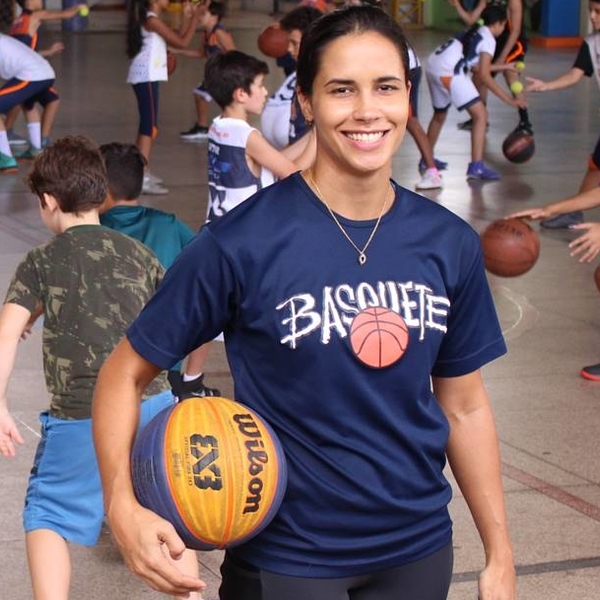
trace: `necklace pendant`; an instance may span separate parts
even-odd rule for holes
[[[367,260],[367,259],[366,255],[362,252],[361,252],[358,257],[358,262],[361,266],[365,264]]]

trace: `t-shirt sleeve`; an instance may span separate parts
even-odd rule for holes
[[[451,304],[452,308],[448,319],[447,330],[431,375],[443,377],[454,377],[468,374],[506,353],[506,348],[491,292],[487,281],[478,239],[471,237],[470,241],[464,240],[468,247],[466,254],[471,260],[470,268],[465,270],[466,274],[454,289]]]
[[[492,34],[482,29],[479,30],[486,32],[481,36],[481,40],[477,46],[477,54],[486,53],[493,57],[495,53],[496,47],[496,41]]]
[[[33,250],[23,260],[18,266],[9,286],[5,299],[5,303],[12,303],[17,304],[33,312],[42,300],[40,284],[40,275],[36,266]]]
[[[578,54],[573,64],[573,68],[577,68],[583,71],[586,76],[591,77],[594,72],[594,68],[589,45],[585,40],[580,47]]]
[[[232,309],[237,292],[233,270],[207,228],[203,229],[184,249],[167,272],[156,293],[127,331],[127,338],[138,354],[156,366],[167,369],[187,355],[190,351],[211,340],[227,328],[232,316]]]

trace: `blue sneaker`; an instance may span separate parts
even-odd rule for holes
[[[553,229],[568,228],[574,225],[582,223],[584,220],[584,216],[582,211],[573,211],[575,212],[566,213],[559,215],[556,217],[540,221],[541,226],[548,229]]]
[[[28,140],[25,138],[17,134],[11,129],[6,131],[9,144],[12,146],[23,146],[28,144]]]
[[[467,174],[467,180],[475,179],[478,180],[497,180],[501,178],[501,175],[492,169],[486,166],[483,161],[477,161],[469,163]]]
[[[34,160],[36,156],[40,154],[43,151],[39,148],[35,148],[34,146],[30,146],[27,150],[17,154],[16,155],[17,160],[24,161],[30,161]]]
[[[444,161],[434,158],[435,167],[438,171],[442,171],[448,169],[448,163]],[[422,175],[428,168],[424,160],[421,159],[418,166],[419,171]]]
[[[17,162],[13,156],[5,155],[7,154],[0,153],[0,173],[13,173],[18,171],[18,166]]]

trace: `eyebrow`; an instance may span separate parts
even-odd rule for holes
[[[355,80],[351,79],[334,78],[325,82],[325,85],[347,85],[355,83]],[[388,75],[390,76],[384,76],[380,77],[375,80],[376,83],[383,83],[391,81],[395,81],[400,82],[405,81],[401,77]]]

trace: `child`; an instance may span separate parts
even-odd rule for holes
[[[194,232],[174,215],[139,204],[146,161],[135,145],[129,144],[112,143],[99,146],[106,167],[108,180],[108,195],[101,209],[100,224],[130,236],[142,242],[153,251],[164,268],[168,269],[181,251],[195,236]],[[202,367],[206,358],[208,345],[189,354],[190,368],[181,378],[180,364],[173,366],[169,372],[169,379],[175,395],[179,397],[192,395],[200,397],[221,395],[220,390],[204,386]]]
[[[433,151],[446,118],[448,109],[452,103],[458,110],[467,110],[473,120],[473,127],[471,133],[471,159],[467,172],[467,179],[494,180],[501,178],[499,174],[484,164],[483,156],[487,118],[487,110],[471,78],[470,70],[476,66],[480,78],[492,92],[509,105],[517,107],[525,107],[525,100],[514,98],[506,93],[493,79],[490,72],[510,69],[513,65],[493,65],[492,60],[496,45],[495,39],[503,32],[506,25],[506,10],[499,6],[488,6],[482,14],[483,25],[477,24],[447,41],[435,50],[428,58],[426,73],[434,109],[434,113],[428,128],[428,137]]]
[[[421,153],[421,159],[418,166],[423,178],[415,185],[417,190],[439,189],[443,187],[443,179],[439,171],[447,168],[447,163],[434,158],[433,152],[428,138],[418,118],[418,102],[419,90],[422,74],[422,68],[414,48],[408,44],[410,92],[410,111],[407,123],[407,130],[413,138]]]
[[[268,71],[266,63],[236,50],[214,55],[208,60],[205,71],[205,86],[222,110],[222,114],[214,119],[209,131],[208,168],[209,199],[207,217],[209,221],[222,216],[257,191],[273,183],[274,177],[281,178],[286,177],[303,166],[312,163],[312,136],[306,136],[305,140],[279,151],[270,145],[260,133],[247,122],[250,115],[261,115],[268,93],[264,85],[264,78]]]
[[[188,2],[184,7],[184,16],[181,33],[176,32],[160,20],[159,15],[168,5],[168,0],[130,0],[128,4],[127,35],[127,54],[131,60],[127,81],[132,85],[137,101],[140,120],[136,145],[149,163],[153,141],[158,133],[157,125],[159,97],[159,81],[168,81],[167,64],[167,44],[175,48],[184,48],[188,46],[194,35],[200,11],[199,3],[192,7]],[[162,180],[151,175],[148,168],[144,178],[143,193],[160,195],[168,193],[168,189],[162,185]]]
[[[307,127],[295,98],[296,90],[296,74],[295,66],[293,72],[289,74],[275,94],[269,99],[261,116],[261,131],[270,144],[279,149],[287,146],[290,142],[291,114],[293,104],[295,108],[294,132],[296,128],[303,130]],[[283,17],[279,23],[280,28],[288,34],[288,54],[295,63],[298,53],[301,40],[311,23],[321,16],[322,12],[316,8],[308,6],[301,6],[292,10]]]
[[[6,81],[0,89],[0,114],[8,114],[13,107],[23,106],[28,126],[30,145],[26,151],[18,155],[18,158],[31,159],[40,152],[41,144],[41,133],[40,116],[35,106],[36,102],[47,95],[54,82],[55,74],[53,69],[47,60],[21,42],[4,34],[0,34],[0,77]],[[4,123],[0,118],[0,172],[9,173],[17,171],[17,163],[12,153]]]
[[[481,16],[487,5],[498,5],[506,7],[507,13],[507,26],[497,39],[496,48],[493,58],[493,63],[499,65],[509,64],[518,61],[524,61],[528,46],[528,41],[525,34],[523,15],[523,0],[476,0],[476,5],[471,8],[464,7],[459,0],[448,0],[452,4],[463,21],[470,26],[474,25]],[[520,121],[517,128],[533,134],[527,110],[520,107],[519,112]],[[504,75],[507,85],[510,89],[511,84],[518,80],[519,76],[517,72],[511,69],[506,69]],[[484,103],[487,99],[487,88],[476,73],[474,80]],[[459,129],[470,130],[472,126],[472,119],[459,124]],[[511,92],[515,97],[522,98],[522,92],[518,94]]]
[[[85,4],[77,4],[66,10],[60,11],[44,10],[43,0],[16,0],[22,10],[21,14],[13,21],[8,34],[24,43],[34,50],[38,51],[43,57],[48,57],[62,51],[64,47],[62,43],[58,42],[46,49],[40,50],[38,46],[38,30],[44,21],[69,19],[77,15],[82,8],[87,8]],[[60,99],[55,89],[51,88],[38,99],[43,108],[41,124],[41,148],[48,145],[53,124],[59,107]],[[12,130],[19,113],[19,107],[15,107],[8,113],[5,124],[9,140],[19,141],[23,139],[14,134]]]
[[[41,413],[42,434],[30,476],[23,516],[28,559],[34,598],[68,598],[70,582],[69,542],[90,546],[97,542],[104,517],[102,492],[91,434],[91,402],[97,375],[101,365],[158,286],[164,271],[154,255],[140,242],[99,225],[98,210],[107,192],[106,172],[98,149],[85,138],[63,138],[47,148],[36,159],[28,179],[29,188],[38,197],[42,221],[55,237],[45,244],[30,251],[18,266],[8,290],[0,316],[0,450],[5,457],[15,456],[15,444],[24,443],[17,426],[8,410],[7,389],[20,338],[32,320],[42,313],[44,317],[43,354],[46,383],[51,398],[49,408]],[[164,373],[144,391],[140,424],[144,424],[160,410],[174,404]],[[187,555],[184,561],[192,573],[193,562]]]
[[[566,215],[580,214],[584,211],[600,206],[600,187],[595,187],[585,191],[581,191],[575,196],[538,207],[528,209],[511,214],[506,218],[527,218],[535,220],[546,220],[555,221]],[[569,243],[569,248],[573,257],[578,257],[579,262],[588,263],[595,259],[600,252],[600,223],[596,222],[584,223],[571,223],[570,229],[583,231],[583,233]],[[600,363],[583,367],[580,372],[581,376],[592,381],[600,381]],[[594,277],[596,285],[600,292],[600,266],[595,269]]]
[[[204,30],[204,36],[203,45],[196,51],[177,51],[188,56],[199,57],[209,57],[215,54],[235,49],[235,44],[232,36],[224,27],[221,22],[226,10],[226,5],[220,2],[212,1],[199,21]],[[203,139],[208,137],[208,105],[212,99],[203,82],[195,88],[194,93],[196,112],[196,123],[187,131],[181,132],[180,137],[186,140]]]
[[[590,78],[595,74],[597,80],[600,85],[599,67],[600,33],[600,0],[590,0],[588,8],[593,32],[586,36],[581,45],[577,56],[571,69],[562,75],[550,81],[544,81],[531,77],[527,77],[528,84],[526,92],[543,92],[563,89],[576,84],[585,76]],[[600,184],[600,136],[589,159],[587,171],[579,187],[579,194],[595,188]],[[547,228],[564,228],[583,222],[583,214],[581,210],[568,212],[553,218],[541,221],[540,225]]]

